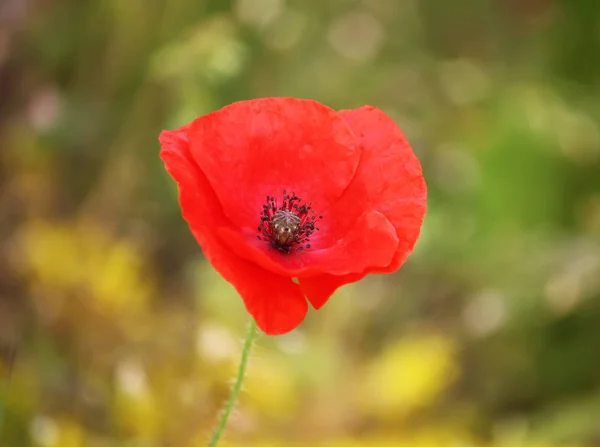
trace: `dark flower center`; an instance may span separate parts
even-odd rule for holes
[[[284,189],[281,206],[275,197],[267,196],[261,214],[258,229],[260,235],[256,238],[270,243],[272,247],[285,254],[311,247],[310,242],[310,235],[319,229],[315,226],[315,220],[323,218],[312,211],[312,203],[306,203],[293,193],[289,196]]]

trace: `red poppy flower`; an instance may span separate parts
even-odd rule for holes
[[[420,164],[400,129],[387,115],[372,106],[337,112],[315,101],[290,98],[265,98],[234,103],[178,129],[160,133],[161,157],[179,187],[179,199],[183,215],[206,257],[220,274],[235,287],[260,328],[267,334],[284,334],[299,325],[307,312],[307,300],[318,310],[338,287],[358,280],[370,273],[391,273],[399,268],[414,248],[426,210],[426,187]]]

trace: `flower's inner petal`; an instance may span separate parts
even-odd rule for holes
[[[280,274],[302,277],[325,273],[336,276],[359,273],[396,271],[412,250],[417,239],[426,209],[426,187],[419,162],[399,128],[392,120],[380,111],[370,106],[352,111],[345,111],[340,113],[349,124],[362,146],[362,153],[360,163],[353,179],[342,195],[331,207],[319,212],[324,217],[317,222],[319,230],[310,236],[310,249],[287,254],[278,253],[264,240],[254,240],[252,232],[237,234],[225,230],[220,232],[221,237],[242,256]],[[367,225],[367,221],[380,223],[380,225]],[[387,231],[391,229],[396,237],[390,237]]]
[[[238,102],[198,119],[191,124],[189,134],[193,157],[207,178],[223,206],[224,212],[238,227],[255,230],[260,223],[260,212],[267,196],[281,197],[284,189],[311,203],[316,211],[329,208],[341,195],[350,182],[357,168],[360,156],[360,148],[355,137],[344,120],[334,111],[314,101],[289,98],[265,98],[256,100]]]
[[[364,213],[355,221],[355,225],[347,231],[334,243],[326,248],[307,249],[287,254],[279,252],[276,248],[261,240],[257,240],[253,232],[244,233],[230,228],[224,227],[219,229],[219,235],[225,244],[240,256],[268,270],[281,275],[300,278],[325,273],[336,275],[361,272],[370,267],[376,267],[385,268],[391,261],[398,245],[398,237],[393,226],[384,215],[376,211],[371,210]]]

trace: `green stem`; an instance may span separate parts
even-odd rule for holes
[[[227,422],[232,411],[235,406],[243,381],[247,367],[250,351],[251,351],[252,343],[256,333],[256,324],[254,319],[252,318],[248,328],[244,343],[240,362],[234,384],[217,425],[212,434],[208,447],[216,447],[224,431]]]

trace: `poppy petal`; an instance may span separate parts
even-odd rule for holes
[[[335,291],[341,286],[358,281],[364,277],[367,273],[355,273],[351,274],[338,276],[334,275],[324,274],[307,278],[303,278],[299,279],[299,283],[302,290],[311,304],[316,309],[320,309],[328,300]]]
[[[383,214],[373,210],[368,210],[356,219],[355,225],[330,247],[323,249],[307,249],[301,252],[285,254],[269,247],[267,242],[259,240],[252,234],[244,235],[235,229],[223,227],[218,230],[223,242],[241,257],[259,265],[270,271],[281,275],[300,278],[325,273],[336,275],[361,272],[370,267],[386,268],[391,262],[399,242],[395,228]]]
[[[222,230],[221,235],[229,246],[241,256],[279,274],[301,277],[312,276],[317,273],[328,273],[337,276],[352,273],[387,273],[397,270],[411,252],[417,240],[426,210],[426,187],[420,164],[403,134],[394,121],[378,109],[371,107],[364,107],[359,109],[339,112],[341,116],[346,120],[362,146],[361,160],[354,178],[340,199],[330,209],[323,211],[324,219],[318,223],[322,230],[311,238],[311,249],[296,255],[283,255],[274,250],[269,251],[268,243],[256,240],[256,233],[249,232],[236,235],[227,229]],[[375,210],[384,215],[394,228],[399,243],[392,242],[385,234],[385,226],[373,226],[354,231],[365,210]],[[346,250],[346,244],[352,237],[356,237],[352,244],[352,250]],[[390,241],[381,248],[377,248],[382,241]],[[382,259],[390,260],[387,264],[382,264]]]
[[[383,268],[379,267],[373,267],[366,269],[361,273],[354,273],[343,275],[320,274],[320,275],[299,279],[300,286],[307,299],[315,309],[321,308],[328,300],[338,288],[344,285],[359,281],[369,273],[388,273],[396,266],[401,266],[408,256],[408,252],[401,250],[397,250],[388,266]]]
[[[358,109],[341,111],[340,115],[346,120],[358,139],[363,149],[360,164],[353,180],[330,214],[338,219],[335,224],[340,232],[352,225],[354,217],[351,212],[354,203],[363,203],[367,209],[374,209],[384,214],[395,228],[399,241],[392,263],[384,269],[374,268],[371,272],[392,272],[398,269],[412,251],[419,236],[421,227],[426,211],[426,203],[427,189],[420,163],[402,132],[393,120],[380,110],[366,105]]]
[[[162,148],[160,155],[164,162],[167,170],[179,185],[179,198],[184,218],[188,223],[193,234],[202,248],[206,257],[216,270],[229,282],[234,286],[243,299],[247,309],[254,318],[261,330],[270,335],[285,333],[296,327],[304,319],[308,306],[300,287],[289,278],[271,273],[247,261],[240,258],[229,250],[216,235],[215,229],[230,225],[217,198],[204,175],[198,168],[191,157],[186,127],[173,131],[163,131],[160,136]]]
[[[273,196],[280,199],[284,190],[295,193],[307,202],[312,202],[315,210],[325,210],[340,197],[354,175],[360,159],[360,148],[354,135],[343,118],[335,111],[315,101],[290,98],[264,98],[237,102],[195,120],[190,126],[189,136],[193,157],[210,182],[228,218],[240,228],[255,231],[260,221],[260,214],[267,196]]]
[[[422,222],[426,212],[426,198],[427,190],[420,164],[405,137],[393,120],[376,108],[368,106],[353,110],[340,111],[340,115],[348,122],[363,148],[361,161],[354,180],[329,215],[338,220],[331,225],[339,232],[343,232],[353,223],[353,203],[364,203],[366,207],[372,207],[386,215],[396,229],[399,243],[390,263],[384,267],[373,265],[361,272],[344,275],[321,275],[299,279],[300,285],[307,298],[316,309],[324,305],[337,288],[359,280],[370,273],[388,273],[396,271],[404,262],[411,252],[418,238]]]

